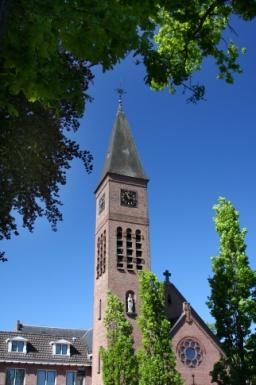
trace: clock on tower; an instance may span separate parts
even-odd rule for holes
[[[134,191],[127,190],[121,189],[120,199],[121,203],[121,205],[131,207],[137,207],[137,193]]]
[[[93,385],[103,385],[99,352],[101,346],[106,346],[106,340],[105,329],[103,320],[106,307],[107,292],[110,290],[121,299],[124,305],[124,311],[132,324],[134,332],[135,348],[139,347],[140,335],[137,323],[137,317],[139,313],[138,292],[138,274],[140,270],[149,270],[150,266],[147,197],[147,186],[148,180],[143,169],[124,113],[119,106],[100,182],[95,192],[98,205],[96,212],[95,257],[94,302],[93,341],[93,366],[92,381]]]

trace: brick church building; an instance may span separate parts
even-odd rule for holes
[[[149,221],[148,214],[147,189],[148,179],[143,170],[121,103],[120,102],[102,174],[95,192],[96,198],[96,218],[93,329],[89,330],[55,328],[24,325],[18,320],[16,331],[0,332],[0,385],[103,385],[101,361],[99,354],[100,346],[106,346],[106,339],[103,321],[106,304],[106,294],[109,289],[124,302],[126,315],[133,327],[136,349],[140,344],[140,335],[136,320],[139,314],[138,293],[138,271],[150,269]],[[177,367],[186,385],[211,385],[210,372],[223,353],[215,336],[170,280],[170,274],[165,271],[165,290],[166,314],[171,323],[170,338],[173,349],[176,353]]]

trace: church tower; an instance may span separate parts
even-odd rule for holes
[[[120,101],[101,178],[98,186],[95,192],[96,196],[96,218],[95,251],[94,299],[93,322],[93,360],[92,385],[102,385],[102,371],[99,353],[100,346],[107,346],[103,320],[106,307],[107,291],[110,290],[122,300],[125,306],[125,312],[134,329],[135,347],[138,347],[140,337],[136,319],[138,315],[138,271],[150,269],[149,240],[149,228],[147,194],[147,186],[148,180],[143,170],[131,133],[128,123],[122,108]]]

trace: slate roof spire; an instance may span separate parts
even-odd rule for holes
[[[145,174],[137,152],[130,128],[122,107],[122,99],[119,98],[119,103],[116,117],[112,131],[111,139],[106,156],[102,174],[100,181],[100,184],[108,173],[109,173],[132,177],[141,179],[148,180],[147,176]]]

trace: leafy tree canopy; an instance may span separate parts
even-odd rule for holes
[[[78,128],[78,120],[83,114],[86,101],[90,99],[87,93],[88,87],[93,78],[92,67],[99,64],[104,71],[111,69],[119,61],[132,51],[137,63],[144,63],[146,70],[145,82],[155,89],[168,87],[173,93],[179,85],[191,91],[190,101],[194,102],[204,97],[204,86],[191,82],[192,73],[200,69],[204,59],[209,56],[214,58],[220,77],[229,83],[233,82],[233,74],[242,72],[238,61],[240,50],[233,41],[226,41],[223,36],[226,28],[231,28],[230,19],[234,15],[248,21],[256,16],[256,4],[254,0],[157,0],[130,1],[126,0],[69,0],[63,1],[37,0],[0,0],[0,113],[1,127],[0,160],[1,200],[0,239],[7,238],[18,233],[12,213],[14,209],[23,216],[23,225],[31,230],[37,215],[46,215],[54,225],[61,216],[59,209],[58,194],[59,184],[65,183],[65,171],[74,157],[83,157],[87,170],[91,168],[89,154],[82,154],[77,144],[68,140],[66,128],[74,130]],[[7,159],[17,157],[16,162],[12,160],[10,165],[6,165]],[[55,130],[55,139],[52,143],[53,126]],[[19,142],[19,152],[15,152]],[[44,202],[46,209],[39,203]],[[63,160],[56,159],[59,155]]]
[[[68,100],[62,100],[58,114],[53,108],[46,108],[38,101],[33,103],[28,101],[22,92],[17,95],[8,95],[8,101],[19,113],[12,115],[6,111],[0,111],[0,239],[10,239],[13,234],[18,236],[18,230],[14,211],[22,216],[23,226],[32,231],[37,217],[45,216],[55,230],[57,221],[63,219],[60,211],[59,188],[66,183],[66,170],[70,167],[70,163],[73,158],[81,159],[88,173],[92,168],[92,155],[87,151],[81,150],[76,142],[66,136],[66,130],[75,130],[79,127],[78,120],[80,114],[74,105]],[[73,77],[77,77],[81,91],[87,88],[92,76],[81,64],[75,63],[69,55],[65,54],[63,58]],[[0,260],[5,261],[6,259],[4,252],[0,252]]]
[[[137,359],[134,353],[133,344],[134,342],[132,334],[132,326],[125,317],[123,304],[118,297],[108,291],[107,302],[107,308],[104,319],[104,324],[106,328],[107,336],[107,349],[102,347],[100,353],[103,364],[103,380],[105,385],[138,385],[138,368]]]
[[[212,315],[215,318],[216,334],[223,346],[226,355],[215,365],[212,375],[213,382],[222,385],[243,385],[250,384],[256,380],[256,368],[255,364],[256,354],[256,331],[255,327],[256,319],[256,272],[250,268],[248,259],[246,255],[246,248],[245,241],[246,229],[240,229],[239,219],[239,215],[231,203],[224,198],[220,198],[218,203],[215,207],[216,214],[215,219],[215,223],[216,229],[220,237],[220,248],[218,256],[213,257],[212,262],[213,276],[209,280],[211,291],[208,304]]]
[[[147,71],[146,82],[156,89],[160,89],[166,86],[174,91],[176,87],[186,82],[195,70],[199,70],[205,57],[211,56],[215,59],[219,72],[219,76],[229,82],[233,81],[233,73],[242,71],[238,63],[239,49],[233,41],[223,41],[223,31],[230,26],[231,15],[237,15],[246,21],[256,16],[256,5],[254,0],[190,0],[185,2],[181,0],[146,0],[142,1],[112,0],[93,1],[85,0],[52,1],[48,0],[35,2],[31,0],[10,1],[4,0],[1,7],[1,47],[0,51],[1,81],[0,108],[8,108],[10,112],[15,113],[15,107],[5,96],[9,94],[16,95],[22,92],[29,101],[40,101],[41,105],[58,109],[62,99],[76,101],[78,111],[83,111],[83,94],[70,75],[65,69],[62,54],[69,51],[77,61],[85,61],[92,65],[100,64],[104,70],[108,70],[131,51],[144,63]],[[203,88],[196,87],[193,94],[196,99],[203,96]]]
[[[175,355],[171,348],[170,333],[170,324],[166,317],[164,299],[164,284],[160,282],[152,272],[142,272],[139,277],[140,289],[140,311],[139,322],[142,338],[142,349],[138,352],[139,366],[139,385],[181,385],[182,381],[180,375],[175,369],[176,362]]]

